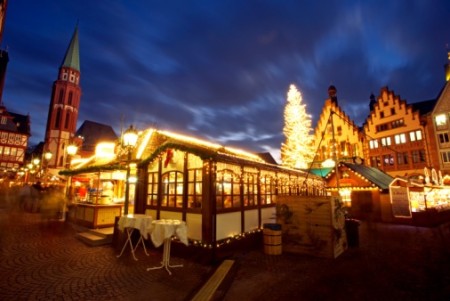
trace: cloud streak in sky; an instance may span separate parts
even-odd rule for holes
[[[118,134],[121,128],[133,124],[141,128],[155,126],[210,139],[220,143],[256,151],[278,152],[283,138],[283,112],[289,85],[294,83],[301,92],[309,113],[317,120],[331,84],[337,87],[339,104],[359,126],[367,115],[370,93],[378,95],[380,88],[387,85],[409,103],[430,99],[437,96],[444,83],[443,65],[447,62],[445,45],[450,42],[450,3],[444,0],[430,1],[201,1],[49,1],[9,1],[2,47],[7,47],[10,55],[3,101],[10,111],[25,114],[30,113],[32,124],[32,144],[43,140],[52,85],[77,21],[79,28],[82,97],[78,125],[86,119],[112,125]]]

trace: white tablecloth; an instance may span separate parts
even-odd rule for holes
[[[142,214],[127,214],[129,215],[121,216],[119,220],[118,225],[119,230],[123,231],[126,228],[132,228],[136,229],[140,231],[140,233],[144,239],[147,239],[152,230],[152,217],[148,215]]]
[[[187,232],[187,227],[185,221],[166,219],[162,219],[160,220],[156,220],[152,222],[153,228],[151,232],[151,237],[153,244],[157,247],[163,244],[164,240],[172,237],[173,236],[177,237],[178,239],[186,245],[188,245]]]

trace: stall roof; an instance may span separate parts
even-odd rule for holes
[[[345,162],[340,162],[339,165],[341,166],[345,166],[349,168],[353,171],[361,175],[369,181],[376,185],[378,187],[382,189],[388,189],[390,184],[394,179],[394,178],[382,171],[376,168],[360,164],[349,163]],[[311,173],[326,178],[329,174],[334,172],[334,168],[314,168],[316,169],[311,169]]]
[[[325,177],[334,169],[332,168],[313,168],[309,171],[312,173],[318,176]]]
[[[143,166],[156,159],[164,152],[169,149],[174,149],[189,152],[203,159],[209,159],[221,162],[225,162],[255,167],[262,167],[267,170],[280,171],[308,175],[307,171],[297,169],[293,169],[276,164],[272,164],[266,161],[267,157],[261,158],[260,154],[253,153],[213,143],[192,137],[186,136],[171,132],[152,129],[148,129],[141,134],[139,138],[137,147],[135,148],[137,160],[139,165]],[[96,165],[95,162],[81,168],[61,171],[60,174],[67,175],[72,175],[82,173],[116,170],[125,168],[123,164],[120,164],[120,160],[117,156],[115,159],[107,164]],[[318,178],[312,172],[308,176]]]
[[[203,140],[166,131],[152,130],[152,138],[147,139],[147,144],[143,153],[143,159],[140,163],[140,165],[145,165],[157,158],[161,153],[171,148],[192,153],[203,159],[211,159],[220,162],[226,162],[238,164],[244,164],[248,166],[259,167],[276,171],[290,172],[304,175],[308,174],[306,171],[284,167],[277,164],[271,164],[266,161],[258,154],[220,145]],[[310,175],[316,177],[313,173]]]
[[[389,185],[394,179],[394,178],[382,171],[376,168],[360,164],[355,164],[351,163],[341,162],[340,165],[346,166],[355,172],[356,172],[377,186],[382,189],[389,189]]]

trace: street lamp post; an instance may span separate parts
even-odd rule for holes
[[[127,168],[125,183],[125,196],[124,211],[124,215],[128,215],[129,199],[129,187],[130,169],[130,165],[132,157],[132,151],[135,146],[136,146],[137,140],[138,137],[137,132],[131,124],[130,127],[124,132],[123,137],[123,145],[127,152],[127,160],[126,164]]]
[[[49,161],[50,161],[52,157],[52,153],[50,151],[46,151],[43,155],[44,163],[43,161],[43,165],[45,163],[43,170],[44,184],[45,187],[47,183],[47,174]]]
[[[67,197],[71,202],[72,198],[72,177],[70,174],[69,177],[66,188],[66,194],[65,192],[66,198],[65,197],[64,200],[61,216],[61,220],[65,222],[66,216],[66,207]],[[73,156],[77,153],[79,147],[74,144],[69,144],[71,145],[68,145],[66,150],[67,154],[67,157],[66,168],[70,170]]]
[[[67,154],[68,158],[67,163],[67,167],[70,171],[71,167],[72,161],[73,156],[77,153],[78,149],[77,145],[71,144],[67,146]],[[73,176],[69,175],[69,179],[68,184],[69,184],[67,196],[68,196],[71,201],[72,195],[72,177]]]

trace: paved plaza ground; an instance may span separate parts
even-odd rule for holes
[[[429,228],[373,223],[369,225],[363,222],[360,228],[360,246],[348,250],[336,259],[327,259],[286,253],[279,256],[264,255],[262,244],[246,251],[238,251],[229,257],[235,261],[235,267],[215,295],[215,300],[233,301],[240,300],[450,300],[450,224]],[[158,265],[161,259],[161,249],[150,248],[150,257],[146,256],[141,248],[137,250],[138,261],[133,260],[130,253],[126,253],[120,258],[116,258],[117,249],[109,245],[91,248],[75,238],[76,229],[68,223],[42,221],[39,213],[25,213],[0,204],[0,300],[189,300],[206,281],[217,266],[205,263],[177,254],[171,258],[173,264],[184,263],[184,268],[173,268],[171,277],[165,270],[146,271],[147,267]]]

